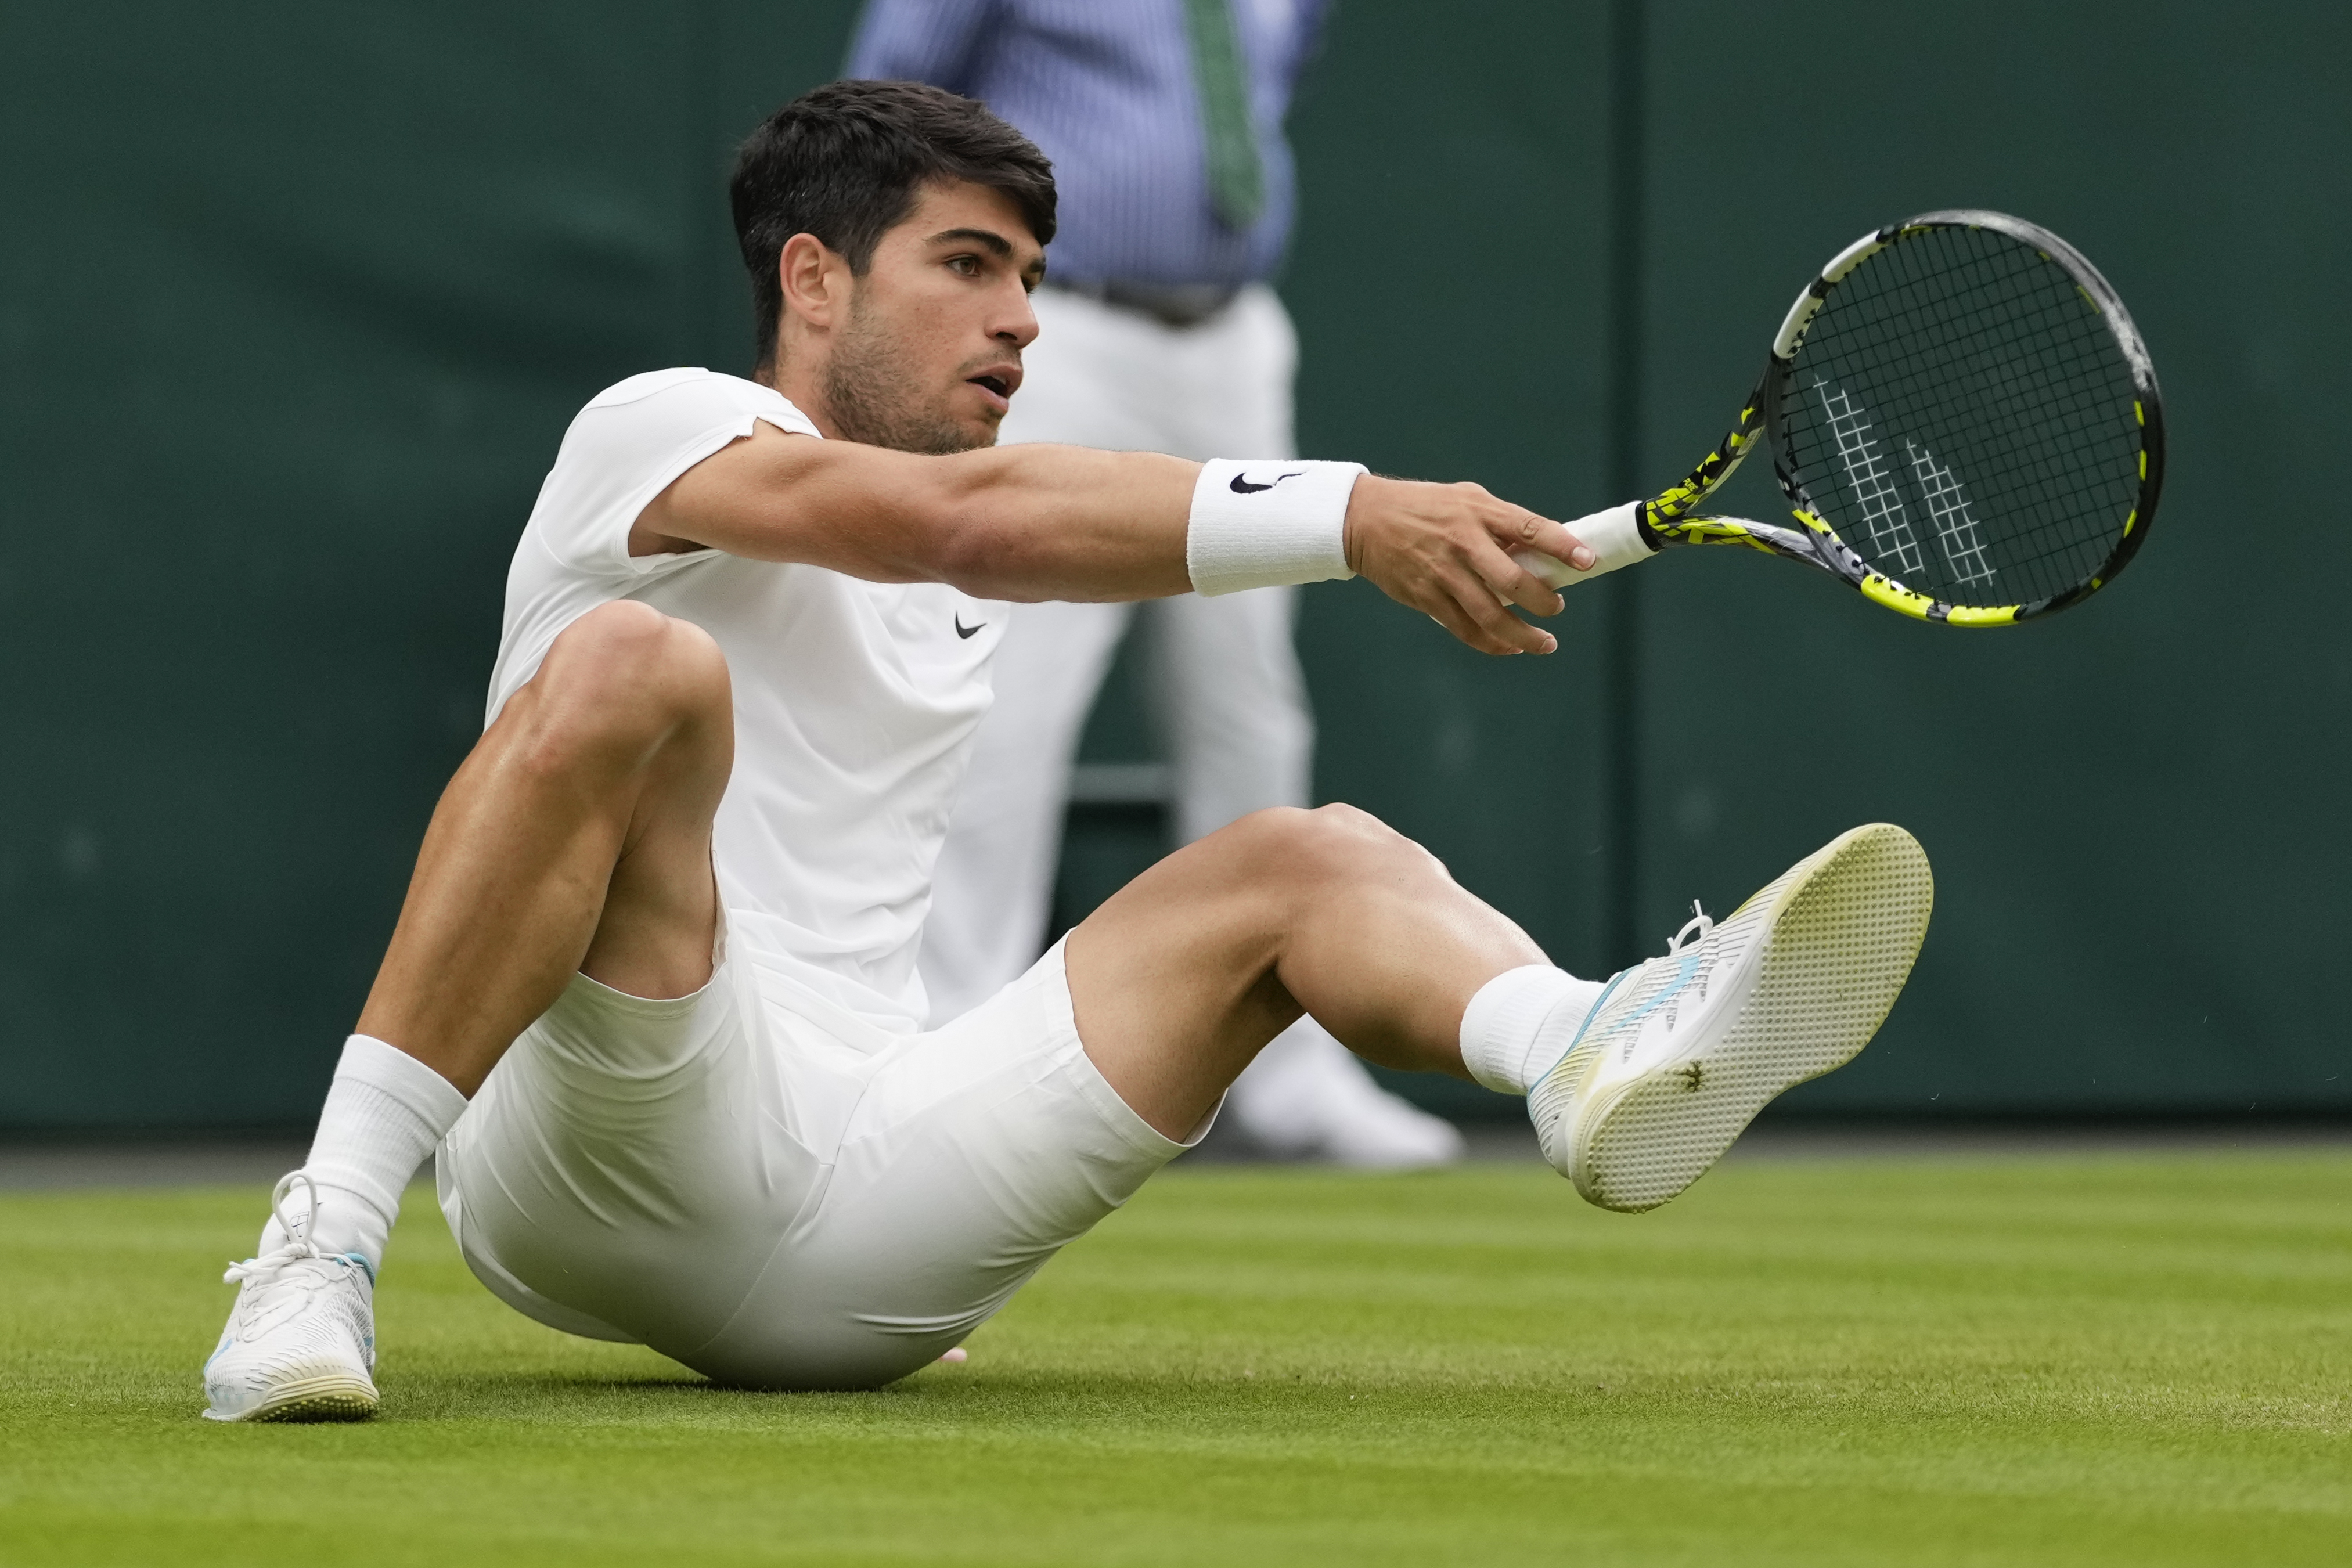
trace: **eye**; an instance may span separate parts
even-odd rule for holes
[[[949,257],[946,265],[960,276],[969,277],[980,276],[981,265],[978,257],[966,254]]]

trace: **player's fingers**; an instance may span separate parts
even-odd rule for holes
[[[1549,559],[1524,550],[1507,555],[1498,545],[1485,543],[1472,549],[1468,564],[1500,601],[1538,615],[1552,615],[1564,609],[1564,601],[1542,579],[1538,568]]]
[[[1492,637],[1469,620],[1451,600],[1439,596],[1426,611],[1432,620],[1462,643],[1478,652],[1494,655],[1507,655],[1518,651]]]
[[[1580,578],[1599,562],[1597,553],[1561,524],[1519,508],[1510,508],[1511,516],[1493,530],[1499,544],[1549,587],[1556,590]]]
[[[1411,582],[1391,590],[1393,598],[1422,611],[1462,643],[1482,653],[1499,655],[1519,652],[1517,646],[1490,632],[1466,612],[1456,593],[1449,591],[1434,571],[1417,575]],[[1515,618],[1501,617],[1523,627]]]
[[[1504,652],[1548,653],[1557,648],[1557,640],[1549,633],[1514,616],[1486,579],[1465,564],[1439,575],[1437,586],[1489,642]]]

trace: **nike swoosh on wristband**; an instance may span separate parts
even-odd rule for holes
[[[1300,476],[1297,472],[1278,475],[1275,479],[1265,484],[1249,483],[1242,473],[1236,473],[1230,481],[1229,487],[1235,494],[1244,495],[1268,490],[1287,478]]]
[[[959,613],[953,617],[954,627],[960,638],[967,640],[988,624],[983,622],[969,627],[962,623]]]

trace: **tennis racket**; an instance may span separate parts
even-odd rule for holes
[[[2140,549],[2154,517],[2164,470],[2163,411],[2150,356],[2117,294],[2085,257],[2045,228],[1990,210],[1932,211],[1876,231],[1841,251],[1799,297],[1778,330],[1765,370],[1728,434],[1685,479],[1653,497],[1568,525],[1602,557],[1598,569],[1580,573],[1541,555],[1514,552],[1556,589],[1679,546],[1735,546],[1767,551],[1829,571],[1879,604],[1927,622],[1973,627],[2007,625],[2073,606],[2114,580]],[[1710,515],[1705,505],[1762,440],[1797,527]]]

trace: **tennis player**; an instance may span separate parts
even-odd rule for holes
[[[1175,853],[1126,888],[990,1002],[929,1033],[916,960],[930,877],[1010,601],[1214,593],[1360,574],[1487,653],[1549,653],[1555,639],[1512,613],[1561,605],[1507,552],[1534,549],[1586,570],[1601,563],[1568,529],[1475,488],[1377,478],[1347,463],[1182,460],[992,441],[1019,384],[1055,199],[1048,163],[977,102],[912,83],[842,82],[786,105],[744,144],[731,193],[758,312],[755,379],[677,369],[634,376],[593,398],[569,428],[514,556],[485,733],[439,801],[384,962],[339,1064],[307,1164],[285,1178],[205,1380],[214,1419],[356,1417],[376,1407],[372,1292],[404,1185],[437,1146],[440,1199],[467,1260],[494,1294],[559,1330],[649,1345],[721,1382],[770,1388],[864,1388],[898,1379],[961,1342],[1051,1257],[1203,1133],[1234,1076],[1304,1009],[1368,1060],[1527,1093],[1548,1157],[1597,1203],[1644,1208],[1687,1186],[1772,1094],[1858,1051],[1894,1000],[1926,923],[1926,862],[1898,828],[1860,828],[1805,860],[1720,925],[1695,919],[1668,955],[1598,984],[1569,976],[1416,845],[1347,807],[1260,811]],[[1544,788],[1529,780],[1526,820],[1544,837]]]

